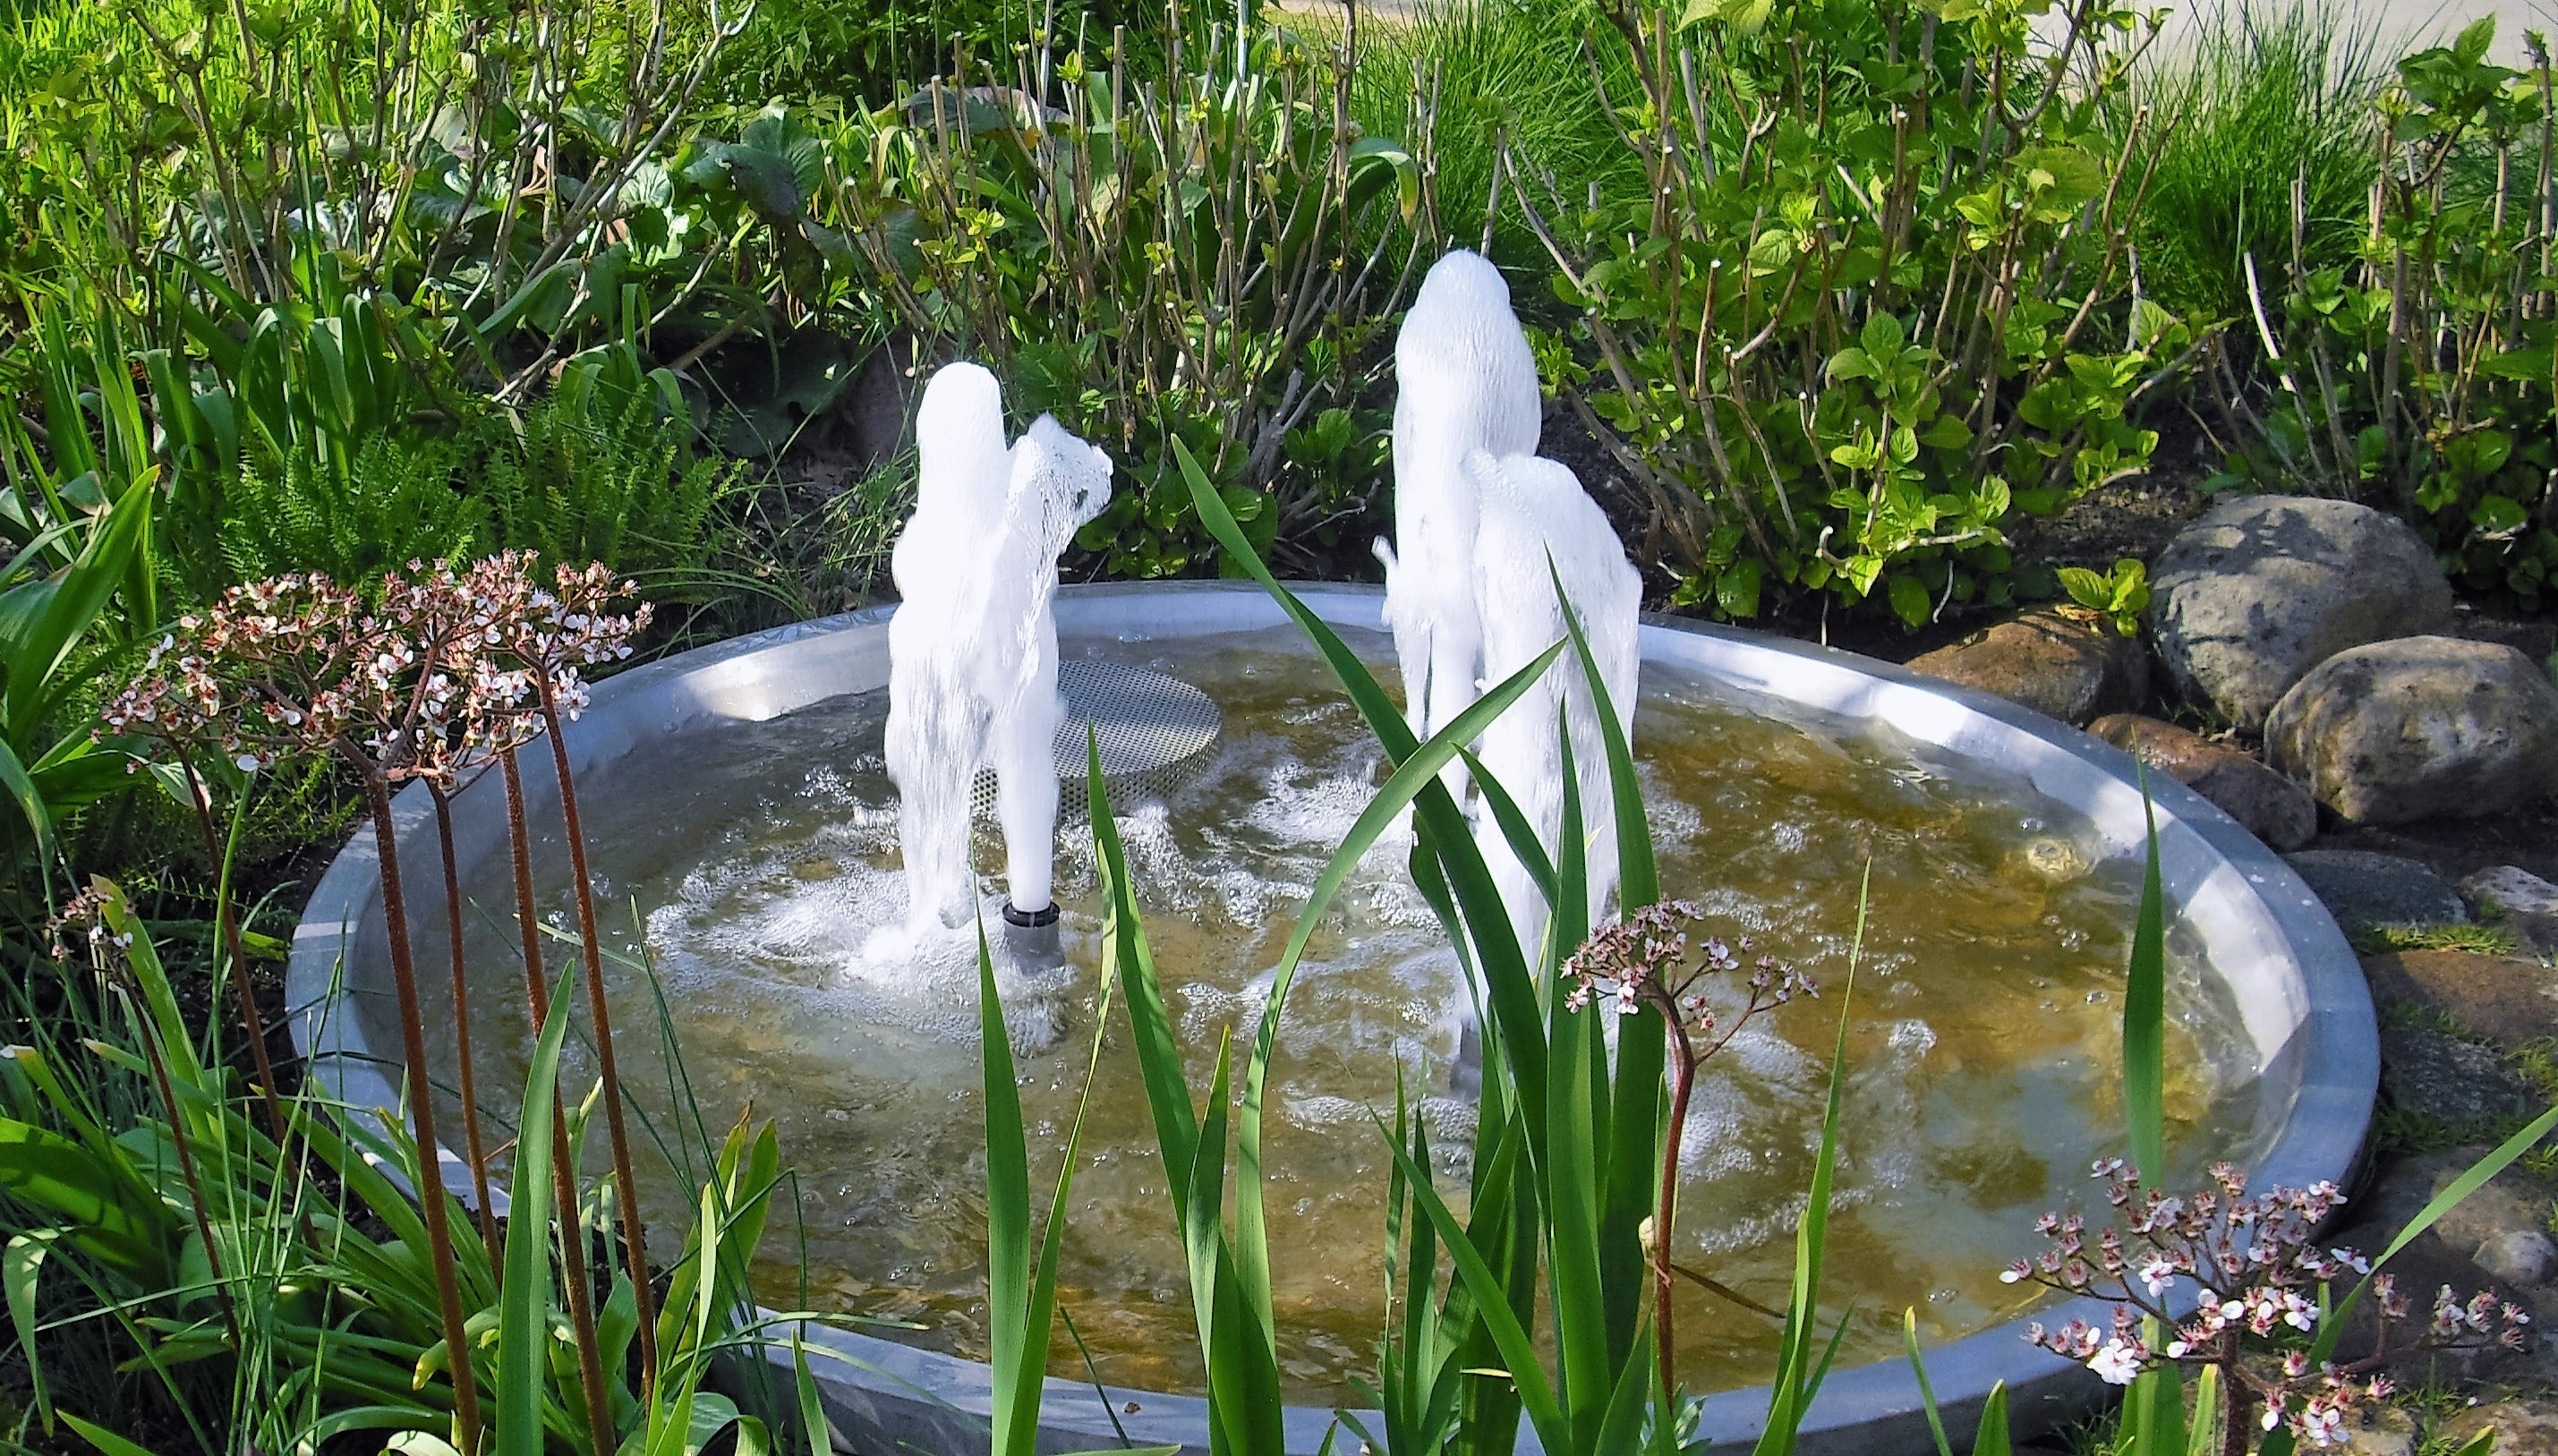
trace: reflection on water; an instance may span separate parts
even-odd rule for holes
[[[1825,991],[1752,1024],[1701,1076],[1686,1140],[1678,1258],[1763,1304],[1782,1307],[1865,865],[1873,874],[1824,1308],[1854,1311],[1842,1361],[1892,1358],[1905,1306],[1937,1343],[2020,1314],[2034,1296],[1995,1277],[2029,1243],[2033,1214],[2076,1192],[2090,1160],[2116,1143],[2118,987],[2138,882],[2128,862],[2100,864],[2084,821],[1982,769],[1933,761],[1909,745],[1840,736],[1649,663],[1635,732],[1666,894],[1689,899],[1817,978]],[[777,1119],[801,1191],[798,1227],[782,1211],[763,1265],[768,1301],[914,1320],[920,1344],[983,1353],[984,1223],[973,931],[889,950],[871,935],[904,919],[893,799],[880,756],[885,694],[871,692],[639,755],[581,785],[609,935],[620,952],[652,958],[695,1098],[714,1136],[746,1107]],[[1473,1109],[1446,1091],[1466,998],[1455,958],[1402,870],[1406,841],[1371,851],[1310,946],[1280,1041],[1267,1157],[1281,1362],[1297,1398],[1336,1402],[1373,1362],[1381,1308],[1385,1151],[1369,1115],[1412,1088],[1457,1195]],[[1165,800],[1119,805],[1162,978],[1203,1088],[1219,1032],[1255,1017],[1294,915],[1379,779],[1380,754],[1321,665],[1289,633],[1271,632],[1113,652],[1195,682],[1221,702],[1227,736],[1203,775]],[[1061,1295],[1108,1382],[1185,1388],[1198,1377],[1190,1303],[1138,1073],[1120,1021],[1108,1034],[1066,1238]],[[1066,966],[1003,969],[1037,1178],[1049,1181],[1089,1044],[1101,913],[1088,840],[1068,825],[1059,864]],[[2171,967],[2173,1140],[2184,1165],[2252,1151],[2256,1071],[2233,1016],[2183,955]],[[502,861],[472,881],[474,1020],[485,1088],[516,1082],[528,1044]],[[1777,1333],[1765,1317],[1688,1288],[1678,1327],[1690,1382],[1711,1390],[1764,1380]],[[640,1100],[663,1117],[665,1070],[640,1055],[656,1013],[642,977],[623,975],[615,1011]],[[662,1228],[686,1211],[671,1176],[648,1192]],[[1058,1373],[1082,1374],[1061,1331]]]

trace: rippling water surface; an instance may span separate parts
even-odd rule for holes
[[[1647,663],[1635,735],[1665,889],[1812,974],[1825,991],[1755,1022],[1702,1074],[1686,1141],[1678,1259],[1764,1305],[1783,1305],[1862,876],[1872,866],[1869,930],[1849,1027],[1851,1070],[1823,1307],[1852,1313],[1843,1362],[1895,1357],[1904,1307],[1939,1342],[2018,1315],[2032,1300],[1995,1273],[2032,1244],[2032,1216],[2082,1190],[2089,1160],[2118,1141],[2118,991],[2138,880],[2129,861],[2102,863],[2087,824],[1986,767],[1939,762],[1908,743],[1849,736]],[[640,755],[581,785],[611,941],[654,964],[693,1092],[714,1137],[747,1107],[777,1120],[801,1192],[797,1225],[782,1210],[763,1267],[768,1300],[912,1320],[917,1343],[983,1354],[984,1230],[973,935],[917,947],[872,934],[903,919],[892,791],[880,757],[886,694],[874,691]],[[1289,1007],[1274,1079],[1269,1193],[1282,1363],[1296,1399],[1339,1402],[1372,1363],[1379,1326],[1386,1154],[1369,1113],[1391,1110],[1400,1075],[1445,1153],[1443,1188],[1460,1195],[1472,1105],[1447,1092],[1464,999],[1457,963],[1389,841],[1371,852],[1314,941]],[[1118,806],[1158,963],[1202,1088],[1221,1029],[1249,1026],[1306,892],[1380,779],[1381,754],[1319,661],[1288,631],[1109,651],[1195,682],[1222,704],[1227,732],[1202,775],[1164,800]],[[1114,1011],[1072,1198],[1061,1295],[1106,1380],[1142,1388],[1190,1388],[1199,1377],[1189,1298],[1135,1061]],[[1101,910],[1085,830],[1061,831],[1066,968],[1004,974],[1038,1180],[1047,1187],[1090,1046]],[[2171,966],[2171,1111],[2180,1163],[2245,1154],[2257,1116],[2252,1057],[2225,1002],[2187,954]],[[528,1043],[503,863],[469,887],[482,1087],[517,1084]],[[1775,1322],[1691,1287],[1678,1326],[1690,1381],[1710,1390],[1763,1381],[1774,1360]],[[629,1078],[665,1116],[664,1068],[645,1053],[656,1014],[643,978],[624,971],[615,995]],[[660,1228],[682,1217],[670,1177],[650,1192]],[[1056,1372],[1080,1377],[1082,1364],[1061,1332]]]

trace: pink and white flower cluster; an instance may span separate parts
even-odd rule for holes
[[[235,587],[205,612],[186,615],[149,652],[141,668],[103,710],[100,736],[148,737],[188,750],[213,749],[243,771],[259,770],[286,756],[335,753],[354,759],[395,783],[415,778],[450,787],[465,764],[483,761],[539,733],[543,701],[573,719],[588,699],[584,668],[626,656],[651,614],[645,603],[620,612],[636,588],[603,566],[557,568],[544,581],[530,553],[504,552],[461,571],[414,562],[381,584],[378,604],[318,574],[291,575]]]
[[[2001,1278],[2111,1301],[2115,1308],[2110,1330],[2075,1319],[2058,1329],[2030,1326],[2033,1343],[2086,1366],[2109,1383],[2127,1384],[2143,1372],[2167,1364],[2217,1365],[2233,1400],[2263,1406],[2262,1425],[2268,1431],[2288,1422],[2299,1438],[2323,1447],[2345,1440],[2345,1414],[2356,1402],[2384,1397],[2391,1386],[2378,1368],[2411,1351],[2522,1346],[2528,1314],[2487,1291],[2461,1301],[2447,1285],[2438,1293],[2431,1321],[2410,1341],[2403,1339],[2413,1304],[2385,1271],[2368,1279],[2378,1327],[2371,1353],[2349,1362],[2316,1361],[2300,1343],[2317,1333],[2338,1277],[2371,1275],[2371,1263],[2350,1249],[2321,1246],[2315,1234],[2345,1198],[2332,1182],[2249,1195],[2244,1174],[2225,1162],[2210,1169],[2211,1186],[2182,1198],[2146,1191],[2122,1159],[2106,1159],[2093,1166],[2119,1221],[2090,1237],[2082,1214],[2045,1214],[2036,1227],[2051,1242],[2042,1253],[2009,1266]],[[2283,1346],[2278,1360],[2241,1360],[2251,1341]],[[2190,1313],[2174,1315],[2188,1291],[2194,1296]],[[2145,1328],[2165,1333],[2154,1348]]]
[[[1601,928],[1562,965],[1563,972],[1577,981],[1566,1002],[1576,1012],[1601,999],[1612,1000],[1619,1015],[1632,1015],[1647,1004],[1662,1011],[1707,1045],[1698,1050],[1700,1059],[1721,1048],[1752,1016],[1800,994],[1818,995],[1810,978],[1768,955],[1758,955],[1744,982],[1748,997],[1718,1039],[1719,1016],[1702,989],[1710,977],[1731,976],[1743,970],[1743,958],[1755,948],[1753,938],[1743,934],[1730,944],[1711,936],[1691,944],[1690,931],[1708,918],[1705,911],[1693,902],[1673,900],[1642,907],[1619,923]]]

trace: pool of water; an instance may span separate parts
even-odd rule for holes
[[[1758,1020],[1702,1073],[1686,1138],[1677,1258],[1754,1302],[1782,1307],[1818,1130],[1820,1099],[1866,866],[1872,876],[1823,1308],[1850,1317],[1842,1364],[1897,1356],[1904,1308],[1936,1343],[2019,1316],[2035,1299],[1996,1272],[2034,1244],[2033,1216],[2081,1194],[2090,1158],[2119,1148],[2119,991],[2138,880],[2131,861],[2101,862],[2087,822],[1986,767],[1834,726],[1659,663],[1645,663],[1634,734],[1665,890],[1816,977],[1825,993]],[[780,1212],[761,1269],[766,1301],[913,1321],[901,1339],[982,1356],[985,1239],[973,931],[917,946],[881,932],[904,920],[893,792],[881,756],[886,693],[870,691],[643,750],[579,783],[616,970],[615,1013],[634,1095],[661,1122],[673,1112],[666,1059],[650,1056],[661,997],[700,1115],[716,1136],[746,1110],[778,1121],[799,1204]],[[1282,1032],[1266,1140],[1280,1357],[1294,1401],[1338,1403],[1372,1366],[1380,1325],[1387,1153],[1369,1113],[1391,1111],[1400,1079],[1431,1125],[1447,1192],[1461,1194],[1472,1105],[1448,1090],[1467,998],[1456,959],[1403,870],[1406,841],[1371,850],[1312,943]],[[1221,1028],[1249,1028],[1307,890],[1381,779],[1382,752],[1292,628],[1137,646],[1066,644],[1179,675],[1220,703],[1226,732],[1194,779],[1161,798],[1116,806],[1169,1003],[1203,1088]],[[1104,1041],[1065,1245],[1060,1299],[1104,1381],[1144,1389],[1196,1389],[1199,1364],[1183,1262],[1125,1023],[1115,1010]],[[1048,1187],[1091,1048],[1101,916],[1087,831],[1067,823],[1059,836],[1065,966],[1006,969],[1003,979],[1039,1186]],[[2219,982],[2171,937],[2171,1151],[2185,1169],[2247,1155],[2266,1138],[2253,1053]],[[503,860],[466,885],[482,1089],[517,1086],[529,1039]],[[1689,1286],[1678,1324],[1685,1375],[1698,1389],[1732,1388],[1768,1378],[1778,1331],[1767,1316]],[[685,1192],[667,1175],[645,1191],[659,1228],[681,1227]],[[541,846],[544,917],[568,917],[555,842]],[[1083,1358],[1061,1327],[1054,1372],[1081,1379]],[[1361,652],[1383,657],[1383,638],[1351,633]]]

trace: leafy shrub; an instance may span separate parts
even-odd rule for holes
[[[2159,305],[2128,295],[2125,220],[2141,205],[2147,131],[2117,145],[2101,130],[2102,106],[2124,82],[2110,39],[2134,27],[2134,13],[2107,0],[2075,0],[2057,48],[2035,45],[2022,0],[1959,0],[1944,7],[1740,0],[1675,7],[1644,0],[1614,0],[1600,9],[1640,78],[1626,136],[1652,185],[1635,207],[1589,206],[1530,156],[1515,195],[1551,248],[1557,293],[1580,313],[1573,340],[1548,338],[1541,363],[1659,510],[1682,601],[1746,619],[1775,591],[1820,592],[1852,605],[1878,596],[1913,627],[1955,602],[2000,601],[2010,592],[2004,524],[2016,510],[2047,515],[2104,481],[2144,468],[2157,438],[2130,411],[2189,347],[2188,328]]]
[[[2492,17],[2469,27],[2454,44],[2407,56],[2376,105],[2380,166],[2356,262],[2307,271],[2283,299],[2279,341],[2272,320],[2262,326],[2274,381],[2260,412],[2242,388],[2222,379],[2215,398],[2242,445],[2217,483],[2353,496],[2404,514],[2427,535],[2450,568],[2475,590],[2502,590],[2535,608],[2558,587],[2558,453],[2550,429],[2558,414],[2558,282],[2551,277],[2558,214],[2549,69],[2535,37],[2534,70],[2520,73],[2485,59],[2494,36]]]
[[[1087,4],[1026,4],[1019,0],[924,0],[920,4],[851,5],[842,0],[763,0],[739,35],[725,48],[710,86],[732,102],[751,105],[778,98],[805,101],[827,98],[899,101],[917,79],[936,73],[956,48],[978,55],[999,55],[1043,30],[1064,38],[1108,38],[1116,27],[1126,27],[1149,49],[1164,24],[1164,7],[1141,0],[1094,0]]]
[[[1438,235],[1428,172],[1428,107],[1414,100],[1412,145],[1361,132],[1350,115],[1352,56],[1267,31],[1246,47],[1174,48],[1160,80],[1142,79],[1123,51],[1109,58],[1064,46],[1023,56],[1010,75],[987,68],[966,91],[937,82],[911,106],[852,119],[835,138],[838,213],[905,327],[994,367],[1021,416],[1048,411],[1111,451],[1121,470],[1110,509],[1077,537],[1114,575],[1165,576],[1192,570],[1212,553],[1169,451],[1177,439],[1209,465],[1229,507],[1261,549],[1362,513],[1376,480],[1334,468],[1368,429],[1358,409],[1386,363],[1387,324]]]

